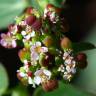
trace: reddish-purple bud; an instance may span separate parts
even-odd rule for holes
[[[26,10],[27,15],[28,14],[32,14],[33,10],[33,8],[32,7],[28,7]]]
[[[86,60],[84,61],[78,62],[77,67],[83,69],[87,67],[88,63]]]
[[[47,67],[51,65],[50,63],[54,58],[54,56],[47,52],[47,53],[42,54],[40,58],[39,63],[43,66]]]
[[[36,20],[36,17],[34,16],[28,16],[25,21],[30,27]]]
[[[34,29],[35,30],[39,30],[41,28],[42,24],[41,20],[37,19],[32,26]]]
[[[20,80],[23,78],[21,77],[19,72],[17,72],[17,78]]]
[[[32,77],[33,75],[34,74],[30,71],[27,73],[29,77]]]
[[[54,8],[54,5],[52,4],[48,4],[47,7],[47,9],[52,8]]]
[[[8,27],[9,33],[13,28],[14,24],[10,24]]]
[[[42,84],[42,86],[45,92],[46,91],[47,92],[52,91],[58,87],[58,81],[56,80],[51,80],[47,81],[47,82]]]
[[[76,57],[77,61],[86,61],[87,57],[85,53],[79,53]]]

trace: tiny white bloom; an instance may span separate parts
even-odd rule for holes
[[[65,60],[65,64],[71,64],[71,60],[72,61],[70,58]]]
[[[37,47],[41,46],[41,42],[37,41],[35,44],[36,48]]]
[[[71,70],[70,66],[66,66],[66,69],[69,74],[71,71]]]

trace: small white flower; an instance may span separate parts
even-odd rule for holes
[[[31,37],[31,35],[29,34],[23,37],[27,40],[29,40]]]
[[[34,73],[35,77],[35,83],[36,81],[38,85],[39,84],[47,81],[50,80],[51,76],[52,75],[50,71],[45,69],[42,69],[38,70]]]
[[[0,43],[3,47],[8,48],[15,48],[17,46],[16,41],[12,36],[12,34],[8,32],[7,34],[2,33],[1,35],[1,39]]]
[[[21,34],[24,36],[27,34],[26,31],[22,31]]]
[[[47,47],[43,47],[41,46],[41,42],[36,42],[36,43],[32,45],[30,49],[31,53],[31,57],[32,65],[38,64],[37,63],[36,64],[37,60],[39,60],[39,54],[43,52],[48,52],[48,48]]]
[[[71,64],[71,60],[72,61],[69,57],[68,59],[66,59],[64,63],[67,64]]]
[[[58,69],[58,71],[64,72],[65,70],[64,66],[62,64]]]
[[[69,74],[71,71],[71,70],[70,66],[66,66],[66,69]]]
[[[63,76],[64,79],[70,81],[72,77],[72,74],[65,72]]]

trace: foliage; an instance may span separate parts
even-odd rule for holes
[[[8,76],[6,70],[2,64],[0,62],[0,96],[7,90],[9,83]]]

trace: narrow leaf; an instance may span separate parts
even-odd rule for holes
[[[8,76],[6,71],[3,65],[0,63],[0,96],[5,92],[8,87],[9,83],[8,85]]]
[[[88,50],[95,49],[96,47],[96,46],[90,43],[86,43],[88,42],[84,43],[73,43],[72,46],[75,52],[85,51]]]

